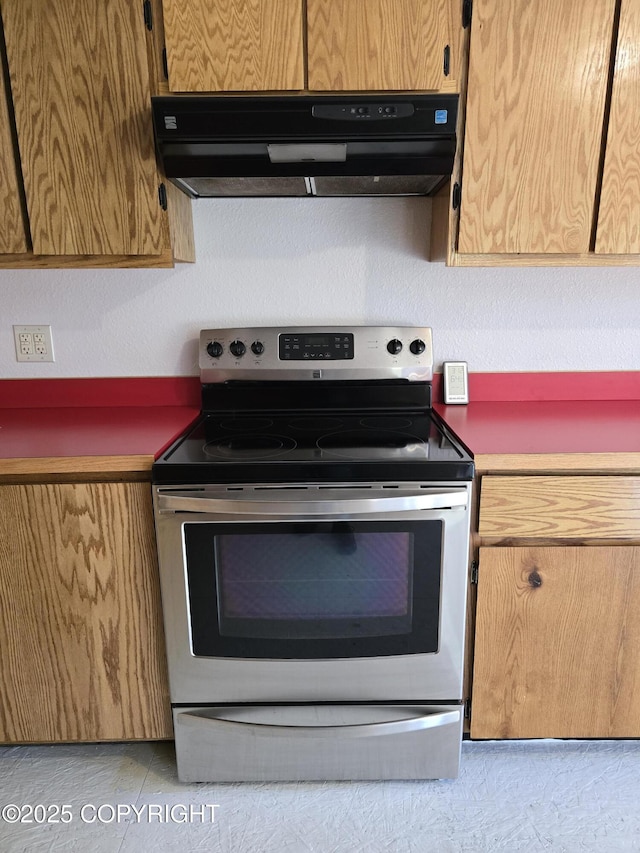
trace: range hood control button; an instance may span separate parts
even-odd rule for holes
[[[402,343],[397,339],[393,339],[388,342],[387,346],[387,350],[390,354],[394,355],[398,355],[402,350]]]
[[[425,350],[426,347],[425,342],[419,339],[416,339],[410,343],[410,350],[414,355],[418,355],[422,354]]]
[[[219,358],[223,352],[223,348],[221,344],[217,341],[213,341],[208,344],[206,348],[207,352],[211,357],[215,358]]]
[[[231,354],[236,357],[240,357],[244,355],[246,351],[246,347],[244,343],[238,340],[234,340],[229,347]]]

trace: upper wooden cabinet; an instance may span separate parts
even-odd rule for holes
[[[172,266],[174,258],[192,260],[192,247],[173,247],[169,217],[158,198],[162,180],[156,164],[151,118],[149,64],[142,7],[124,0],[43,4],[37,0],[2,0],[1,9],[33,255],[41,258],[41,266],[71,265]],[[186,200],[176,199],[175,205],[189,244],[190,210]]]
[[[592,0],[587,15],[583,6],[571,0],[509,0],[476,0],[473,7],[458,251],[462,253],[588,253],[594,213],[616,0]]]
[[[595,251],[599,253],[640,253],[640,4],[635,0],[625,0],[622,4],[613,83],[611,109],[608,130],[602,189],[598,218]]]
[[[457,82],[457,35],[461,26],[460,5],[449,0],[341,0],[307,0],[308,32],[308,89],[313,90],[439,90],[454,89]],[[445,73],[445,49],[449,50],[448,73]]]
[[[4,57],[0,50],[0,206],[3,212],[0,222],[0,254],[26,252],[29,247],[21,201],[21,176],[11,132],[10,107],[10,97],[5,84],[4,66]]]
[[[461,18],[461,4],[455,0],[305,0],[197,0],[163,0],[165,36],[170,90],[176,92],[209,92],[297,90],[326,91],[424,90],[457,91]]]
[[[461,185],[460,206],[453,212],[443,194],[434,207],[432,258],[445,258],[452,265],[603,265],[640,263],[640,60],[640,8],[636,0],[592,0],[588,12],[570,0],[509,0],[475,0],[470,39],[463,155],[454,170],[453,182]]]
[[[304,88],[302,0],[163,0],[165,35],[170,89],[175,92],[294,90]]]

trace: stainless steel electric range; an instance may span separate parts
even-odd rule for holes
[[[431,329],[412,327],[313,327],[203,330],[199,339],[203,410],[200,418],[153,465],[154,501],[178,771],[182,781],[452,778],[458,774],[463,719],[462,686],[471,484],[474,470],[472,457],[430,406],[433,365]]]

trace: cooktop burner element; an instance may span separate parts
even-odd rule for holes
[[[471,479],[473,466],[470,455],[431,408],[432,349],[430,329],[409,327],[315,328],[283,330],[271,328],[204,330],[199,338],[203,409],[200,419],[164,453],[152,468],[155,483],[307,482],[418,479]]]
[[[246,460],[257,460],[271,458],[284,454],[296,447],[296,442],[287,436],[244,434],[240,434],[231,437],[223,438],[208,442],[203,447],[203,451],[206,455],[221,461]]]
[[[360,430],[349,430],[330,434],[319,439],[318,446],[323,450],[346,459],[370,459],[375,457],[394,458],[406,458],[408,454],[420,453],[428,455],[428,445],[421,440],[404,433],[387,430],[374,431]]]

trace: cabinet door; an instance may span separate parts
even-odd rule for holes
[[[599,253],[640,253],[640,121],[640,4],[635,0],[625,0],[622,4],[616,56],[601,198],[600,202],[595,250]]]
[[[571,0],[475,0],[473,7],[458,249],[459,253],[582,253],[590,248],[616,0],[591,0],[587,14],[584,5]]]
[[[92,484],[27,485],[0,485],[0,730],[1,742],[87,741],[166,738],[172,736],[150,490],[147,483],[96,483]]]
[[[473,682],[471,732],[473,738],[581,738],[640,737],[640,547],[586,547],[480,548]]]
[[[455,86],[458,34],[461,27],[460,5],[450,0],[307,0],[308,34],[308,84],[310,90],[437,90]],[[447,77],[444,70],[444,50],[447,45],[450,49],[453,74]]]
[[[14,150],[9,113],[10,93],[6,86],[4,70],[4,58],[0,44],[0,207],[2,214],[0,221],[0,254],[26,252],[28,248],[27,234],[22,209],[21,175],[17,161],[17,154]]]
[[[304,88],[302,0],[163,0],[165,34],[170,90],[177,92],[294,90]]]
[[[90,0],[49,4],[34,0],[3,0],[2,9],[22,168],[34,252],[38,255],[159,255],[168,242],[167,226],[158,199],[158,175],[154,152],[147,53],[141,4],[118,0],[106,3]]]

